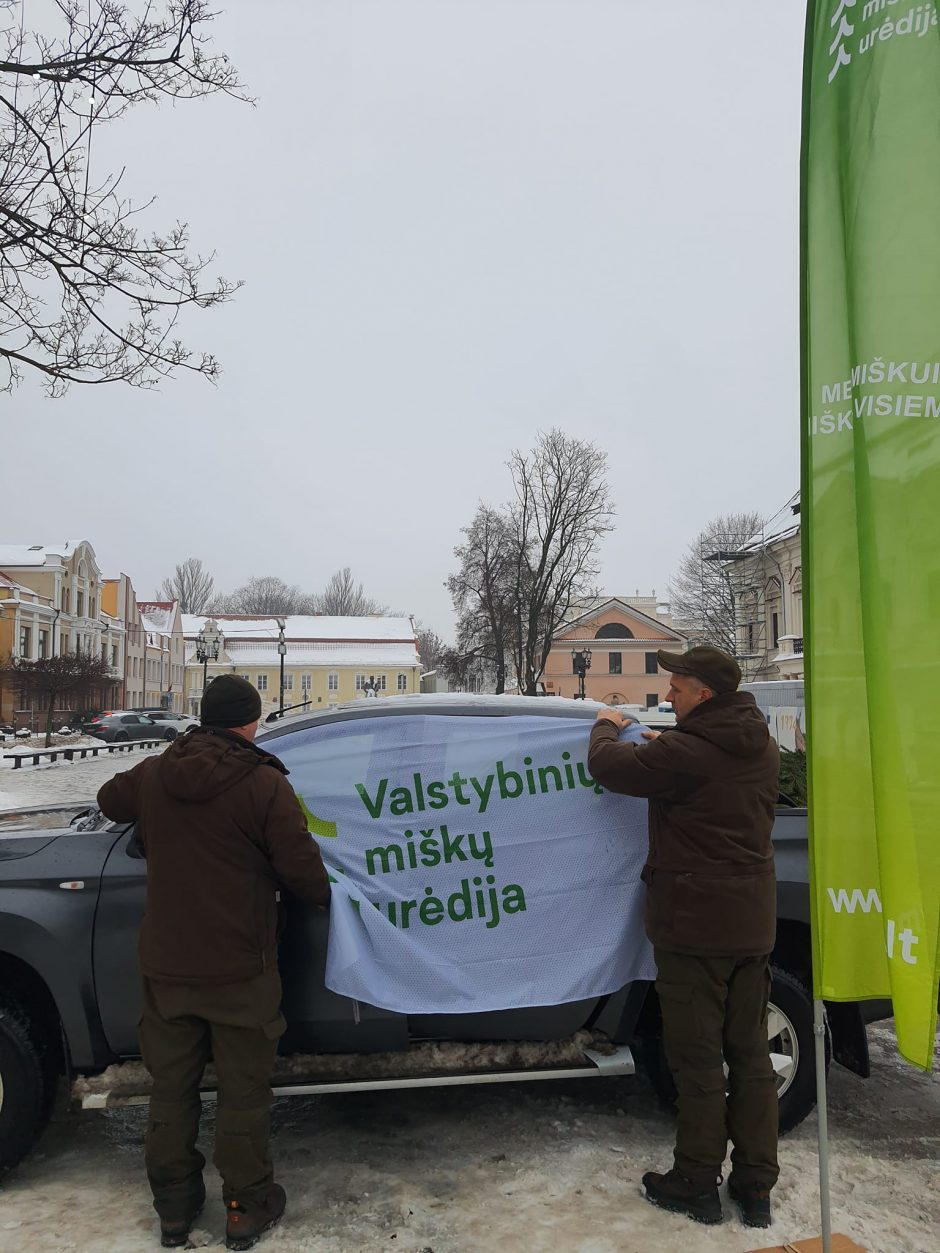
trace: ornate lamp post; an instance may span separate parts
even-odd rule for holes
[[[285,658],[287,650],[285,639],[285,628],[286,624],[284,618],[276,618],[279,633],[278,640],[278,650],[280,662],[279,705],[279,710],[283,713],[284,705],[284,685],[285,677],[284,672],[285,662]]]
[[[590,669],[592,653],[590,647],[580,650],[572,649],[571,653],[574,672],[578,675],[579,689],[576,698],[585,699],[585,680],[586,672]]]
[[[203,695],[207,686],[207,668],[209,660],[216,661],[219,656],[221,640],[221,634],[215,621],[208,621],[197,636],[195,643],[197,661],[203,664]]]

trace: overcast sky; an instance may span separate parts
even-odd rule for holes
[[[336,568],[349,564],[371,594],[448,635],[453,621],[444,582],[454,563],[452,551],[480,499],[496,504],[509,497],[508,454],[554,425],[606,448],[620,516],[603,549],[603,590],[663,594],[686,544],[715,513],[751,509],[771,515],[799,485],[798,167],[803,4],[760,0],[230,0],[216,27],[216,44],[233,58],[258,107],[221,99],[145,109],[95,139],[95,166],[127,163],[127,185],[139,198],[158,193],[150,224],[189,220],[196,249],[218,252],[219,271],[246,284],[229,306],[190,317],[185,332],[191,347],[217,352],[224,368],[219,386],[183,375],[146,394],[121,385],[81,388],[52,402],[31,382],[0,402],[5,430],[0,542],[91,541],[106,574],[129,572],[142,599],[189,554],[202,557],[223,591],[264,572],[317,591]]]

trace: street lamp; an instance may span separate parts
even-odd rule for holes
[[[221,635],[214,622],[208,622],[200,631],[196,638],[195,644],[197,661],[203,665],[203,696],[207,686],[207,667],[209,660],[216,661],[219,655]]]
[[[277,624],[279,633],[278,642],[278,651],[280,658],[279,710],[283,713],[284,705],[284,677],[285,657],[287,649],[285,639],[285,627],[286,623],[284,617],[275,619]]]
[[[579,685],[579,690],[575,698],[586,699],[585,692],[585,680],[586,672],[590,669],[592,653],[590,647],[580,650],[572,649],[571,653],[574,673],[578,675]]]

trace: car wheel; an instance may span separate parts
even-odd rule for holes
[[[779,1130],[782,1135],[798,1126],[816,1105],[816,1077],[813,1022],[813,1000],[809,990],[800,978],[777,966],[771,966],[772,982],[768,1010],[768,1040],[776,1078],[779,1107]],[[664,1104],[674,1109],[677,1093],[665,1055],[661,1034],[643,1036],[638,1043],[640,1058],[654,1091]],[[825,1044],[827,1072],[831,1058],[831,1037],[827,1026]]]
[[[12,1000],[2,1000],[0,1004],[0,1176],[20,1162],[32,1146],[41,1131],[50,1108],[41,1056],[30,1035],[28,1018],[19,1004]]]
[[[129,741],[129,737],[128,733],[123,731],[115,734],[113,738],[113,742],[125,742]]]
[[[167,741],[172,741],[176,739],[178,734],[176,729],[171,727],[166,732],[164,738]]]

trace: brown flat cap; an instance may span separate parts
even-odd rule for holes
[[[668,672],[697,678],[716,693],[729,693],[737,689],[742,677],[740,667],[733,657],[722,650],[706,645],[694,647],[682,654],[658,650],[657,655],[659,665]]]

